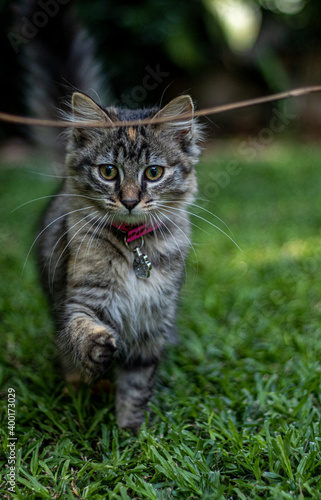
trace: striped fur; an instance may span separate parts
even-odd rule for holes
[[[183,118],[175,122],[123,128],[95,129],[81,127],[69,130],[64,184],[45,214],[43,228],[38,239],[39,264],[44,287],[48,295],[59,332],[59,341],[63,358],[71,380],[77,372],[88,383],[104,376],[109,367],[114,367],[117,378],[116,410],[119,427],[137,429],[141,424],[151,396],[156,369],[165,345],[174,338],[177,303],[183,277],[184,262],[190,243],[190,226],[186,210],[196,191],[196,183],[194,167],[198,159],[200,131],[196,121],[184,119],[184,113],[193,111],[193,104],[189,96],[179,96],[162,109],[132,110],[101,107],[84,93],[73,93],[70,120],[134,120],[150,117]],[[159,224],[163,226],[145,236],[143,250],[148,255],[153,267],[150,278],[143,281],[137,278],[132,267],[133,253],[124,245],[124,234],[112,224]],[[162,167],[162,175],[156,180],[148,179],[146,169],[152,166]],[[108,180],[101,174],[108,165],[116,167],[118,172],[114,179]]]

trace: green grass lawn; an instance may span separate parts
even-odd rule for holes
[[[21,165],[1,165],[0,178],[1,229],[0,234],[0,305],[1,317],[0,336],[1,424],[0,498],[35,499],[133,499],[286,499],[321,498],[321,282],[320,278],[321,262],[321,151],[315,146],[283,143],[267,148],[250,161],[237,154],[237,142],[211,149],[199,166],[199,198],[196,202],[205,209],[194,209],[194,251],[190,254],[179,314],[180,344],[169,347],[160,369],[152,408],[154,415],[151,428],[146,421],[136,438],[130,431],[119,431],[115,423],[113,391],[83,389],[77,394],[67,395],[58,369],[53,326],[38,281],[32,252],[22,273],[23,265],[37,230],[37,222],[47,200],[40,200],[12,210],[28,201],[55,192],[55,179],[29,172],[42,169],[40,160]],[[15,494],[8,493],[8,444],[15,442],[16,472]],[[15,441],[9,440],[8,417],[8,387],[15,391]],[[198,217],[204,217],[227,233],[228,237]],[[205,210],[213,212],[229,226],[230,230]],[[242,251],[229,238],[233,238]]]

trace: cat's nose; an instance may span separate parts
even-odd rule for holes
[[[138,199],[122,199],[121,201],[124,206],[130,211],[141,201]]]

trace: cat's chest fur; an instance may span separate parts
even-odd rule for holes
[[[68,267],[68,288],[74,299],[80,301],[97,310],[103,323],[112,321],[120,335],[119,348],[124,352],[133,347],[139,349],[152,343],[156,345],[169,339],[172,335],[176,306],[177,296],[183,273],[183,259],[186,252],[186,243],[177,236],[180,246],[176,247],[168,238],[162,238],[160,234],[147,235],[141,251],[146,253],[152,264],[151,274],[147,280],[138,278],[133,268],[135,253],[129,250],[124,243],[123,238],[107,230],[104,235],[88,249],[90,234],[84,240],[79,235],[80,243],[75,237],[71,246]],[[136,243],[132,242],[130,247],[135,248]],[[139,238],[137,246],[142,244]]]

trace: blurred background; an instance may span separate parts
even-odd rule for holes
[[[130,0],[78,0],[73,3],[79,18],[96,40],[98,57],[103,61],[108,77],[109,92],[112,101],[125,107],[137,107],[157,104],[168,101],[179,94],[186,92],[191,94],[200,108],[268,94],[304,85],[321,84],[321,3],[317,0],[187,0],[148,0],[137,2]],[[2,0],[0,8],[1,41],[0,74],[0,110],[17,114],[30,114],[25,105],[25,91],[22,55],[23,44],[15,36],[13,25],[12,1]],[[212,117],[209,122],[210,136],[218,138],[253,133],[267,124],[276,105],[270,104]],[[298,119],[291,126],[297,134],[306,139],[317,138],[321,127],[321,96],[315,95],[289,101],[289,110],[294,110]],[[0,128],[0,145],[13,137],[28,138],[28,129],[1,123]],[[39,10],[49,1],[39,1]],[[60,5],[69,1],[50,0]]]

